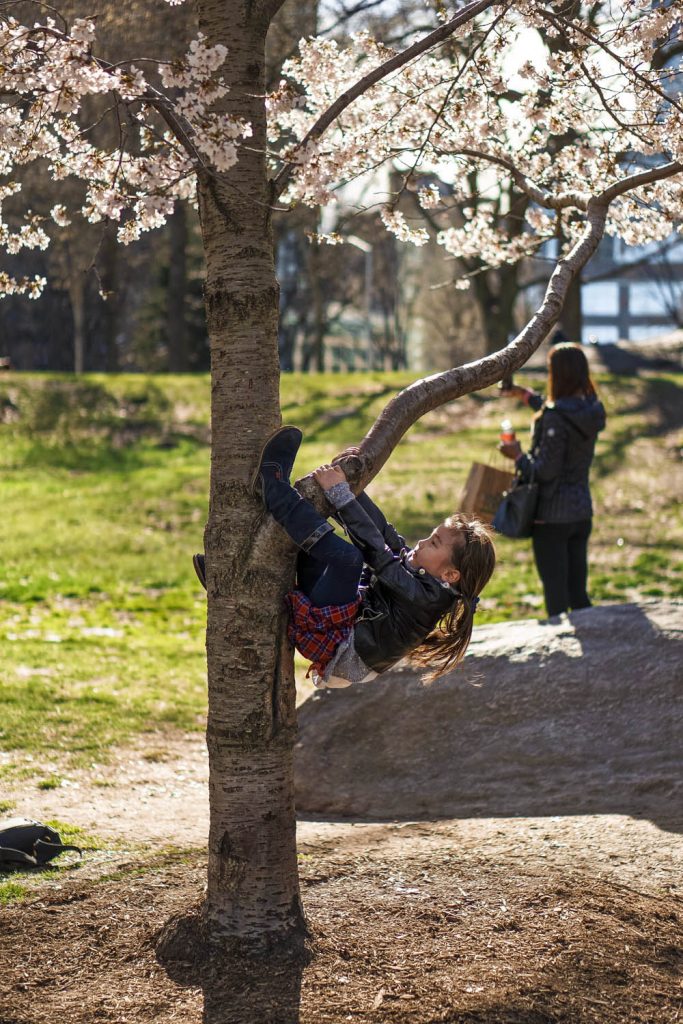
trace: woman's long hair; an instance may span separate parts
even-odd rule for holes
[[[588,362],[581,346],[575,343],[568,342],[555,345],[548,352],[548,376],[547,401],[553,403],[558,399],[573,396],[579,394],[585,397],[596,397],[596,390],[590,376]]]
[[[459,595],[434,630],[411,655],[412,660],[433,670],[428,679],[433,680],[458,664],[464,656],[471,638],[476,599],[491,577],[495,566],[496,555],[491,532],[485,524],[475,516],[467,513],[458,513],[445,520],[445,526],[456,533],[451,558],[452,566],[461,572],[457,588]]]

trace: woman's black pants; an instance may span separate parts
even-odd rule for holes
[[[592,606],[587,593],[587,548],[592,526],[592,519],[568,523],[539,523],[534,525],[532,538],[535,561],[543,586],[548,616],[555,616],[570,609],[574,610]]]

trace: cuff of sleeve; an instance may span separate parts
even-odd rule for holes
[[[325,490],[325,494],[330,503],[337,509],[341,509],[355,499],[355,497],[347,481],[336,484],[328,490]]]

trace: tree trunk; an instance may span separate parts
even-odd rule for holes
[[[168,350],[168,366],[171,373],[180,373],[188,371],[187,333],[185,301],[187,286],[187,222],[185,206],[178,202],[173,213],[169,220],[170,244],[168,285],[166,311],[166,334]]]
[[[85,354],[85,274],[76,270],[69,275],[69,296],[71,305],[73,321],[74,359],[74,374],[80,374],[84,373]]]
[[[322,282],[320,270],[320,243],[313,238],[309,244],[307,264],[309,287],[312,301],[311,306],[311,320],[307,321],[310,325],[306,342],[306,347],[310,355],[306,361],[306,370],[310,369],[310,362],[313,361],[316,371],[322,373],[325,369],[325,305],[322,290]],[[320,226],[316,224],[316,231]]]
[[[121,310],[126,300],[125,292],[127,283],[122,280],[120,271],[121,248],[116,239],[115,226],[110,222],[105,229],[100,251],[101,255],[101,274],[102,288],[107,297],[104,303],[103,315],[105,348],[105,364],[107,372],[116,372],[119,368],[118,338],[121,325]]]
[[[239,939],[243,948],[254,944],[262,949],[305,935],[297,872],[292,777],[292,753],[295,730],[293,665],[289,649],[279,641],[283,619],[282,597],[293,576],[291,548],[274,525],[258,531],[263,515],[260,503],[251,496],[249,484],[263,441],[280,423],[277,329],[278,296],[272,240],[270,200],[265,163],[264,55],[267,20],[252,3],[199,0],[199,28],[213,44],[222,43],[230,50],[223,72],[230,91],[223,101],[224,109],[251,122],[254,136],[231,171],[199,178],[199,202],[206,261],[205,301],[211,350],[212,454],[209,517],[205,532],[208,592],[207,645],[209,703],[207,741],[209,756],[210,819],[207,918],[211,934]]]
[[[484,334],[484,349],[486,356],[499,351],[507,345],[511,335],[514,331],[514,306],[519,290],[518,277],[519,265],[506,265],[501,267],[475,275],[473,279],[475,293],[480,312]]]
[[[571,283],[563,309],[561,319],[562,329],[568,340],[581,343],[583,323],[582,316],[581,281],[579,275]]]

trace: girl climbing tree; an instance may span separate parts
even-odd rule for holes
[[[5,5],[0,30],[1,65],[0,146],[3,167],[1,240],[9,252],[48,246],[52,227],[21,207],[20,177],[28,163],[57,180],[73,175],[85,183],[85,200],[80,211],[56,204],[50,218],[56,226],[75,216],[116,224],[123,245],[164,222],[178,201],[199,204],[206,269],[205,302],[211,350],[212,454],[210,508],[205,534],[208,599],[207,636],[211,823],[206,921],[211,932],[260,949],[279,940],[291,945],[305,933],[296,866],[291,760],[295,729],[293,666],[284,637],[283,597],[293,580],[294,548],[263,513],[249,486],[265,439],[279,426],[278,303],[271,230],[273,208],[333,202],[339,185],[385,164],[400,170],[403,189],[383,197],[383,222],[400,240],[420,245],[426,229],[408,221],[401,207],[401,192],[412,189],[426,208],[449,202],[449,195],[418,182],[422,172],[438,173],[457,199],[459,178],[474,170],[487,173],[492,196],[510,178],[528,199],[523,232],[491,226],[481,203],[437,238],[449,256],[477,253],[489,267],[518,259],[555,237],[565,240],[540,308],[509,346],[482,360],[415,383],[391,402],[342,468],[356,493],[374,477],[410,426],[429,409],[496,382],[523,364],[555,324],[571,283],[608,231],[630,244],[664,238],[680,223],[683,114],[678,88],[680,43],[676,6],[624,0],[620,5],[479,0],[439,13],[435,28],[398,53],[364,33],[343,50],[327,39],[310,39],[287,67],[274,95],[264,95],[266,34],[282,0],[197,0],[198,32],[184,60],[168,63],[162,55],[98,57],[94,19],[62,19],[57,5]],[[42,278],[2,275],[4,292],[39,295]],[[114,120],[116,142],[107,148],[98,143],[103,118]],[[310,480],[300,489],[316,503],[322,496]],[[12,15],[32,7],[25,24]],[[93,119],[94,98],[102,101],[101,114]]]

